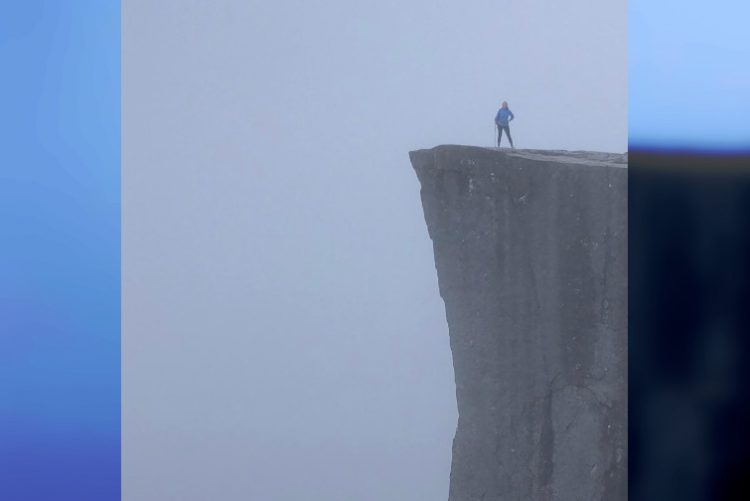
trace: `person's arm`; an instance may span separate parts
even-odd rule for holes
[[[514,118],[514,113],[513,115],[512,111],[508,110],[509,112],[510,120],[512,121]]]
[[[500,114],[500,110],[498,110],[497,114],[496,112],[495,121],[494,119],[496,126],[499,122]]]

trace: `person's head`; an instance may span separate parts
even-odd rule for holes
[[[502,108],[508,108],[508,104],[507,101],[503,101],[501,105]]]

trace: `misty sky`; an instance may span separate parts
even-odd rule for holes
[[[452,440],[457,417],[447,329],[416,179],[408,160],[408,150],[446,143],[493,145],[496,106],[506,99],[517,118],[512,125],[516,147],[582,149],[622,152],[627,149],[626,1],[365,1],[123,0],[123,483],[125,500],[413,501],[447,499]]]

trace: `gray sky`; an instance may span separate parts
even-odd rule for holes
[[[516,116],[512,130],[517,147],[626,151],[626,1],[356,1],[123,0],[123,479],[125,500],[413,501],[447,498],[452,440],[456,421],[455,389],[443,305],[439,296],[431,245],[423,219],[417,181],[408,161],[408,150],[446,143],[490,145],[494,142],[493,118],[500,100],[507,99]]]

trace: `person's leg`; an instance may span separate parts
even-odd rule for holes
[[[508,134],[508,130],[507,126],[500,125],[502,126],[498,126],[498,147],[500,147],[503,130],[504,131],[506,132],[506,137]]]
[[[507,136],[507,127],[505,126],[500,125],[499,127],[498,125],[498,147],[500,147],[503,130],[505,130]]]
[[[505,128],[506,134],[510,143],[512,149],[513,147],[514,149],[513,141],[510,133],[510,129],[509,126],[507,126],[503,128]]]

